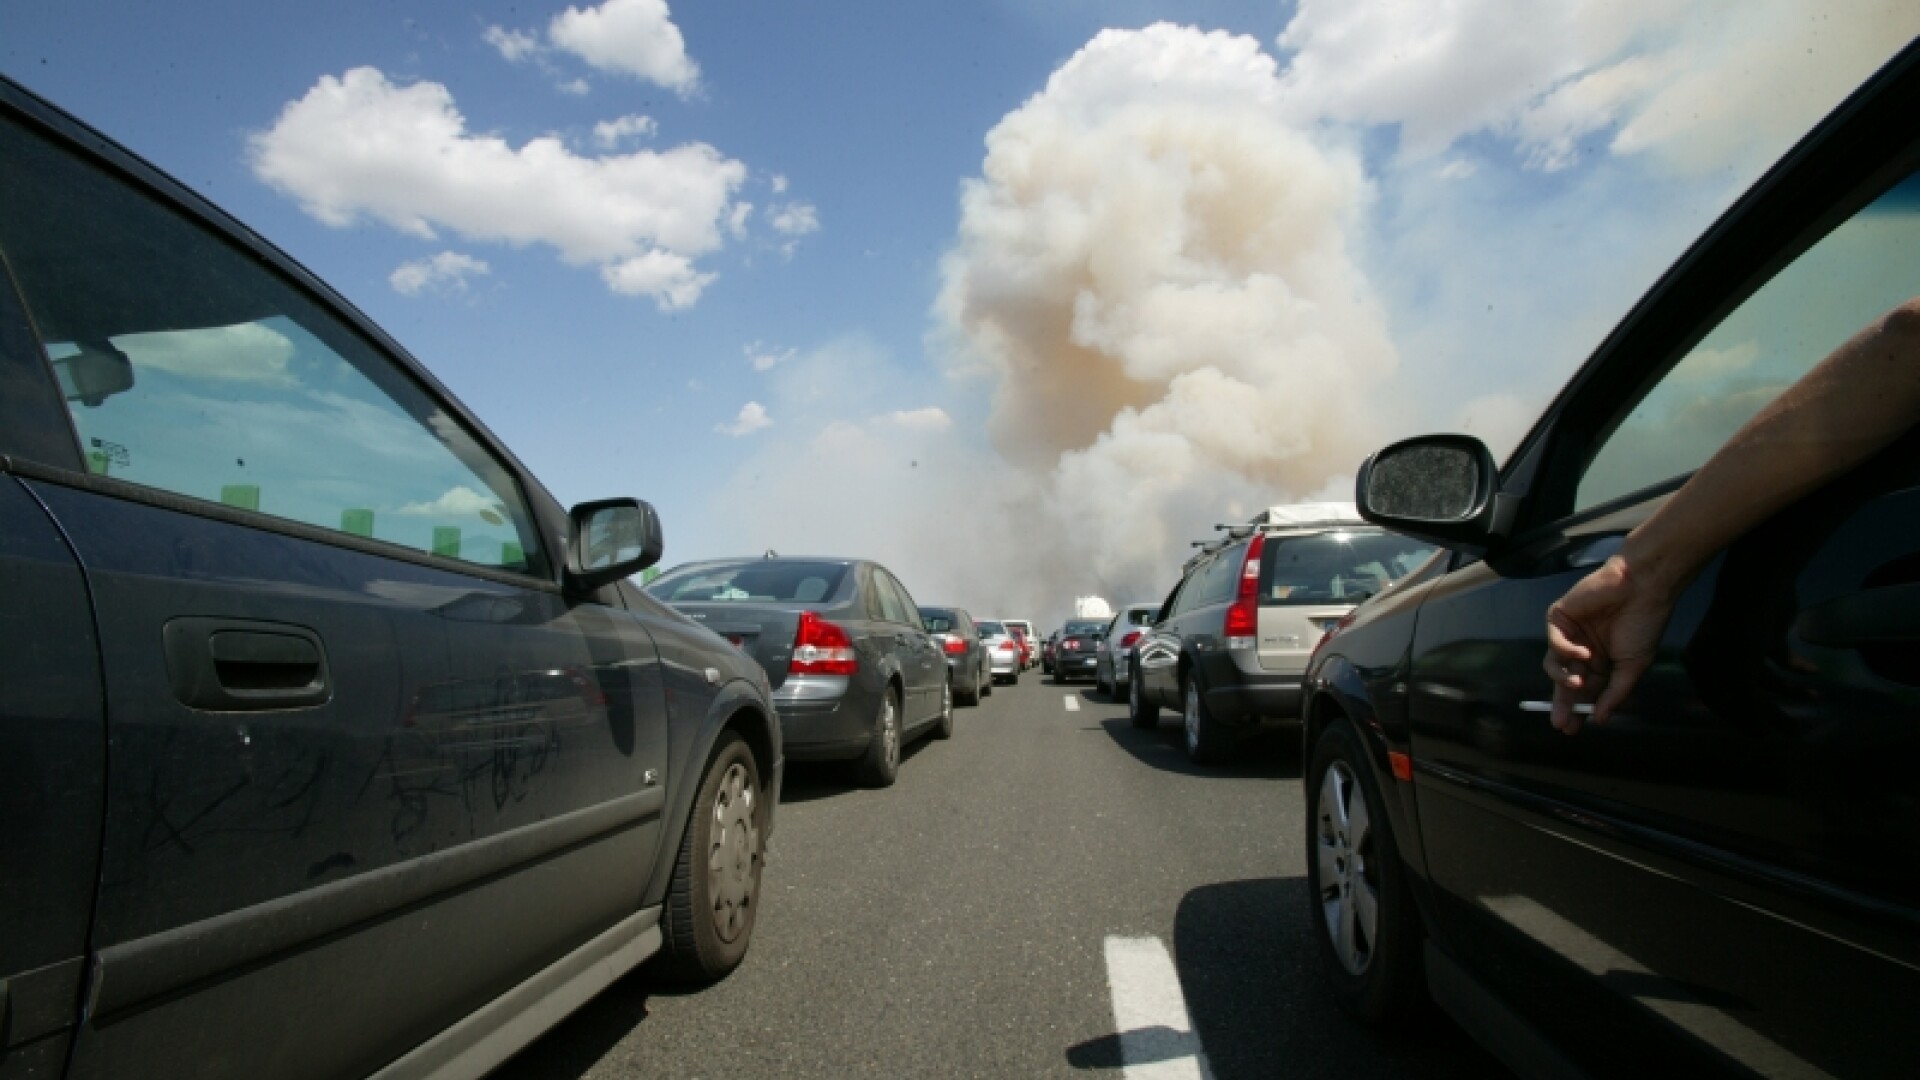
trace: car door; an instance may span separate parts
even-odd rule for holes
[[[83,153],[24,108],[0,110],[0,249],[39,336],[41,377],[66,397],[70,459],[15,460],[23,484],[69,538],[91,594],[106,688],[107,759],[89,985],[70,1063],[72,1076],[316,1077],[365,1074],[632,913],[657,833],[658,795],[643,790],[646,769],[663,765],[664,741],[640,706],[650,652],[591,598],[563,597],[557,582],[565,520],[461,411],[298,268],[124,156]]]
[[[893,632],[896,654],[907,690],[907,703],[903,728],[910,728],[926,721],[940,712],[940,692],[946,677],[944,658],[918,618],[918,608],[907,591],[889,571],[875,568],[875,581],[880,590],[883,609]]]
[[[1177,583],[1162,606],[1156,622],[1137,643],[1135,658],[1140,680],[1140,693],[1144,700],[1178,708],[1178,667],[1181,645],[1178,629],[1179,617],[1192,609],[1202,590],[1199,585],[1206,563],[1194,568]]]
[[[1505,481],[1524,495],[1535,522],[1489,559],[1465,561],[1434,586],[1419,615],[1413,651],[1411,717],[1421,835],[1440,900],[1432,911],[1450,953],[1601,1075],[1645,1069],[1688,1075],[1909,1076],[1920,1054],[1911,1005],[1920,999],[1920,881],[1907,856],[1920,848],[1920,786],[1910,769],[1920,738],[1920,434],[1766,522],[1718,557],[1680,600],[1650,671],[1615,720],[1564,737],[1546,724],[1544,612],[1748,417],[1855,330],[1920,291],[1920,191],[1909,76],[1902,139],[1850,137],[1817,163],[1804,150],[1743,203],[1649,299],[1569,391]]]

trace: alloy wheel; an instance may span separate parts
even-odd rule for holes
[[[732,942],[751,922],[756,861],[759,854],[759,831],[756,824],[754,788],[745,766],[737,761],[728,768],[719,785],[712,808],[713,819],[708,864],[708,880],[714,930],[721,941]]]
[[[1344,761],[1335,760],[1326,769],[1318,795],[1316,830],[1316,855],[1321,908],[1334,951],[1345,968],[1355,976],[1364,972],[1373,957],[1379,922],[1379,878],[1373,863],[1373,836],[1365,797],[1353,772]]]
[[[881,727],[880,736],[883,742],[883,753],[890,769],[898,765],[900,748],[897,716],[892,693],[884,694],[880,722]]]
[[[953,716],[954,704],[951,683],[950,681],[942,685],[941,718],[943,722],[951,722]]]
[[[1197,750],[1201,741],[1200,699],[1196,683],[1190,678],[1186,685],[1183,720],[1187,744],[1190,750]]]

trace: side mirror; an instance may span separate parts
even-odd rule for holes
[[[1363,463],[1357,475],[1355,502],[1363,519],[1406,535],[1449,547],[1486,546],[1497,537],[1497,475],[1491,454],[1479,440],[1471,436],[1445,434],[1419,437],[1396,443],[1373,454]]]
[[[567,557],[567,582],[579,590],[592,590],[657,564],[665,549],[658,514],[646,501],[624,498],[578,504],[569,512],[570,528]]]

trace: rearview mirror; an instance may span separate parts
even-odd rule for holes
[[[1450,546],[1486,544],[1493,537],[1496,470],[1490,453],[1478,439],[1464,435],[1429,435],[1403,441],[1376,452],[1363,463],[1356,478],[1356,503],[1362,518],[1412,537]]]
[[[578,589],[594,589],[657,564],[665,549],[659,518],[651,505],[641,500],[625,498],[579,504],[571,510],[567,566],[568,582]]]
[[[108,397],[131,389],[135,383],[133,367],[125,353],[107,343],[78,344],[76,352],[51,359],[52,366],[66,401],[78,401],[86,407],[97,407]]]

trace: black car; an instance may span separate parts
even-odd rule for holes
[[[925,629],[932,634],[945,655],[955,703],[976,706],[984,696],[992,692],[992,679],[990,662],[976,624],[968,611],[960,608],[920,607],[919,611]]]
[[[786,750],[792,760],[850,760],[863,784],[882,788],[895,782],[902,748],[924,731],[945,739],[953,734],[954,685],[942,646],[927,629],[910,594],[886,568],[866,560],[765,557],[712,560],[682,565],[646,585],[649,593],[731,641],[765,670],[782,724]]]
[[[1920,431],[1778,514],[1716,557],[1678,602],[1650,669],[1612,720],[1564,736],[1547,723],[1553,686],[1542,670],[1547,606],[1608,557],[1740,424],[1860,327],[1920,292],[1920,47],[1910,46],[1740,199],[1668,272],[1600,346],[1501,469],[1476,440],[1456,434],[1415,439],[1380,450],[1359,473],[1358,502],[1369,519],[1452,549],[1359,609],[1320,646],[1309,669],[1305,746],[1309,907],[1332,988],[1364,1017],[1394,1018],[1430,994],[1525,1076],[1908,1076],[1920,1065],[1920,872],[1920,779]]]
[[[1105,639],[1107,619],[1076,619],[1068,621],[1060,632],[1055,646],[1052,670],[1055,682],[1063,684],[1075,678],[1094,679],[1098,645]]]
[[[329,288],[233,219],[71,117],[0,79],[0,689],[0,1075],[213,1078],[481,1075],[632,967],[663,949],[671,974],[712,980],[738,964],[748,945],[782,766],[779,726],[759,667],[621,580],[660,558],[660,524],[647,504],[625,498],[565,508],[422,367]]]

